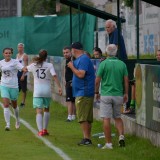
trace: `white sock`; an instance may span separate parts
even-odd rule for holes
[[[16,120],[16,122],[19,122],[19,107],[17,105],[17,108],[12,108],[14,109],[14,113]]]
[[[4,108],[4,115],[5,121],[7,126],[10,127],[10,112],[9,108]]]
[[[75,120],[75,117],[77,116],[73,115],[72,116],[72,120]]]
[[[48,112],[44,112],[43,121],[43,128],[46,129],[47,129],[50,117],[50,113]]]
[[[72,120],[72,115],[68,115],[68,118],[66,119]]]
[[[125,139],[124,135],[120,135],[119,138],[119,140],[124,140]]]
[[[42,114],[38,114],[40,113],[36,114],[36,119],[37,127],[39,131],[42,131],[43,127],[42,125],[43,119]]]
[[[106,143],[106,146],[112,146],[112,143]]]

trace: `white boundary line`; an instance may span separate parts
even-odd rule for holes
[[[61,157],[65,160],[71,160],[71,158],[67,155],[59,148],[52,144],[50,141],[43,137],[37,135],[37,130],[34,129],[29,123],[24,120],[20,118],[20,120],[21,124],[22,124],[32,132],[36,137],[42,141],[43,141],[44,144],[53,150]],[[14,119],[15,117],[11,111],[10,112],[11,115]],[[0,102],[1,107],[3,108],[3,104]]]

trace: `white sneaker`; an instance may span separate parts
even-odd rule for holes
[[[76,116],[74,115],[72,115],[72,120],[75,120],[76,118]]]
[[[5,129],[5,131],[10,131],[10,126],[6,126]]]
[[[21,128],[20,127],[20,122],[18,122],[20,121],[16,122],[15,127],[17,129]]]
[[[104,149],[113,149],[112,144],[113,143],[107,143],[101,148]]]

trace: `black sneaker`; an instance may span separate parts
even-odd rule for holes
[[[66,122],[71,122],[71,120],[69,119],[67,119]]]
[[[21,108],[25,107],[25,105],[26,104],[22,103],[20,105]]]
[[[89,139],[85,138],[81,140],[82,141],[78,143],[79,146],[86,145],[84,146],[92,145],[92,141]]]
[[[124,137],[125,136],[121,135],[119,137],[119,146],[121,147],[125,147],[125,144]]]

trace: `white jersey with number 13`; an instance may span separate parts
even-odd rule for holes
[[[47,62],[43,62],[43,64],[41,65],[36,65],[36,63],[33,63],[28,66],[27,67],[28,71],[32,73],[34,77],[34,92],[33,97],[51,97],[51,79],[52,79],[55,74],[56,76],[55,68],[54,70],[53,64]]]

